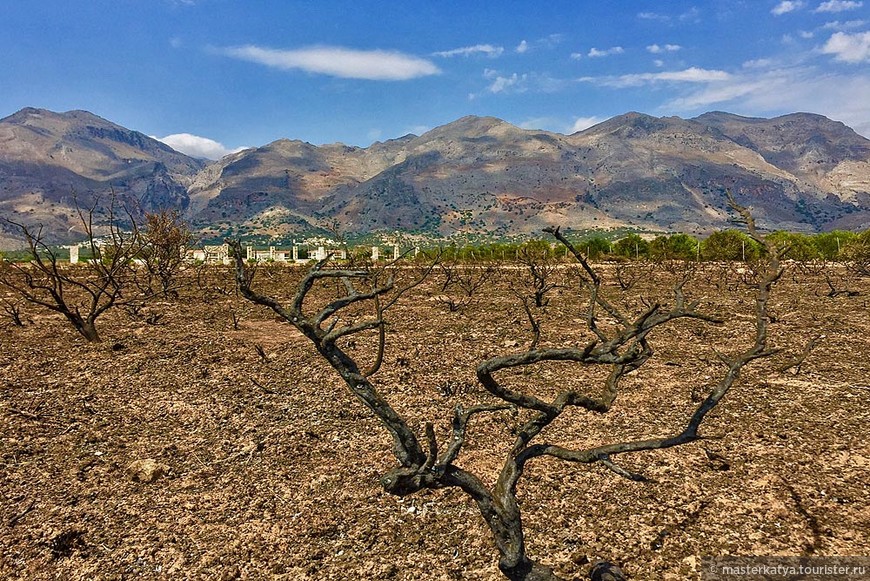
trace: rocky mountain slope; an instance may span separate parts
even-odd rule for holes
[[[162,207],[186,208],[188,204],[187,187],[194,175],[204,167],[204,163],[175,151],[164,144],[141,133],[127,129],[84,111],[57,113],[41,109],[27,108],[0,120],[0,216],[28,224],[43,224],[50,240],[81,238],[81,232],[73,215],[75,198],[83,206],[89,206],[97,195],[106,200],[112,188],[129,206],[146,211]]]
[[[870,141],[856,135],[851,129],[840,123],[833,122],[825,117],[806,113],[787,115],[774,119],[752,119],[720,112],[712,112],[699,116],[696,121],[717,129],[738,144],[758,153],[769,163],[785,170],[798,178],[806,189],[836,192],[846,201],[855,202],[861,199],[858,193],[870,191]]]
[[[760,222],[767,227],[807,231],[870,227],[870,142],[844,125],[814,114],[795,114],[768,120],[712,112],[691,120],[628,113],[571,136],[518,128],[495,118],[466,117],[418,136],[410,136],[360,149],[331,144],[321,147],[283,140],[226,158],[199,176],[191,189],[191,219],[218,231],[240,223],[242,231],[283,235],[335,220],[350,232],[403,229],[446,235],[461,231],[497,235],[534,231],[553,222],[577,229],[622,227],[702,233],[728,225],[729,216],[724,203],[725,188],[755,208]]]
[[[458,232],[497,236],[531,232],[553,223],[576,229],[630,227],[647,230],[671,230],[700,234],[729,225],[723,192],[729,188],[744,203],[752,205],[762,226],[804,231],[870,227],[870,142],[844,125],[818,115],[798,113],[772,119],[748,118],[721,112],[707,113],[691,120],[627,113],[572,135],[521,129],[494,117],[465,117],[419,136],[411,135],[362,148],[335,144],[320,146],[285,139],[234,154],[206,167],[156,141],[81,111],[62,114],[26,109],[0,122],[0,214],[44,220],[54,228],[68,215],[70,191],[100,192],[112,187],[137,199],[145,209],[162,206],[178,207],[208,237],[225,233],[291,236],[337,222],[346,233],[403,230],[444,237]]]

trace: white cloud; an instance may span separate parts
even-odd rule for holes
[[[757,59],[746,61],[742,63],[742,67],[748,69],[752,69],[769,68],[773,63],[773,59],[767,59],[763,58],[761,59]]]
[[[648,11],[637,13],[637,18],[644,20],[656,21],[666,23],[673,20],[672,16],[664,14]],[[700,22],[701,10],[696,7],[692,7],[675,17],[682,22]]]
[[[584,130],[605,120],[604,118],[593,116],[576,118],[567,131],[568,134],[572,134]]]
[[[433,53],[434,56],[445,57],[461,56],[466,57],[475,54],[484,54],[490,57],[499,57],[504,51],[503,47],[486,44],[479,44],[472,46],[458,48],[446,51],[442,51]]]
[[[572,134],[588,128],[605,120],[605,118],[595,116],[583,117],[574,117],[573,121],[567,122],[562,118],[544,116],[528,118],[517,124],[520,128],[530,130],[542,130],[565,134]]]
[[[768,84],[784,89],[783,85],[775,77],[769,76],[763,79],[744,78],[732,83],[724,83],[714,86],[708,86],[694,93],[674,99],[670,104],[681,109],[695,109],[705,107],[712,104],[732,101],[738,98],[760,93]]]
[[[590,82],[597,85],[618,88],[636,87],[659,82],[692,83],[705,83],[725,81],[732,77],[729,73],[719,70],[711,70],[695,67],[691,67],[680,71],[667,71],[655,73],[628,74],[619,76],[593,77],[582,77],[579,81]]]
[[[519,75],[516,73],[511,74],[513,75],[507,77],[503,76],[496,76],[493,81],[487,89],[490,93],[499,93],[504,92],[510,89],[516,92],[525,92],[525,88],[524,84],[527,79],[527,74]]]
[[[655,81],[699,82],[721,81],[726,80],[730,77],[729,73],[719,70],[711,70],[695,67],[691,67],[680,71],[673,71],[643,75],[639,76]]]
[[[607,56],[624,53],[624,49],[620,46],[615,46],[608,49],[603,49],[591,48],[587,56],[594,58],[606,57]]]
[[[796,111],[814,112],[845,123],[854,129],[865,134],[870,128],[870,100],[856,99],[855,95],[870,95],[870,73],[845,74],[825,71],[817,67],[803,66],[788,67],[748,69],[733,75],[726,81],[706,84],[668,102],[662,109],[670,114],[684,115],[716,107],[751,115],[781,114]]]
[[[577,82],[571,79],[557,78],[547,74],[534,72],[518,74],[514,73],[507,75],[493,69],[484,69],[483,76],[489,83],[481,92],[471,93],[467,96],[471,101],[487,94],[514,94],[530,92],[539,93],[553,93],[561,91]]]
[[[554,48],[565,41],[565,35],[557,33],[530,41],[523,39],[514,49],[516,53],[521,54],[535,50],[548,50]]]
[[[244,147],[233,149],[229,149],[219,142],[211,139],[186,133],[167,135],[166,137],[152,137],[178,151],[187,155],[198,158],[204,158],[212,160],[217,160],[228,154],[237,152],[245,149]]]
[[[515,92],[523,92],[526,90],[521,86],[528,76],[524,75],[518,75],[516,72],[509,76],[504,76],[494,69],[485,68],[483,72],[483,77],[492,82],[484,89],[491,93],[500,93],[505,92],[511,89]],[[469,99],[474,99],[481,95],[473,93],[469,95]]]
[[[660,68],[664,66],[664,61],[660,59],[654,59],[653,62],[654,66]]]
[[[853,20],[844,22],[837,21],[833,21],[825,23],[821,28],[824,30],[845,30],[859,28],[863,27],[868,23],[864,20]]]
[[[799,31],[799,36],[804,39],[810,39],[814,37],[814,33],[811,31]]]
[[[646,47],[647,51],[653,54],[659,54],[667,52],[675,52],[681,50],[682,47],[680,45],[672,44],[659,45],[657,44],[653,44]]]
[[[870,62],[870,30],[868,32],[849,34],[842,32],[837,32],[832,35],[820,51],[825,54],[834,54],[834,60],[850,63],[855,63]]]
[[[783,0],[772,9],[771,13],[776,16],[782,15],[791,12],[801,9],[805,4],[805,2],[801,0]]]
[[[518,127],[528,130],[547,130],[558,122],[553,117],[533,117],[525,120],[519,123]]]
[[[641,12],[636,15],[639,19],[660,21],[662,22],[666,22],[670,20],[669,16],[657,13],[651,12]]]
[[[433,127],[426,125],[414,125],[409,127],[406,133],[417,135],[421,135],[431,130]]]
[[[553,48],[565,41],[566,37],[564,34],[559,33],[555,33],[547,36],[538,40],[536,43],[546,48]]]
[[[832,13],[842,12],[859,8],[863,5],[863,1],[845,0],[829,0],[821,3],[813,12],[818,13],[823,13],[827,12]]]
[[[575,52],[570,54],[570,58],[575,60],[579,60],[583,58],[583,54],[578,52]]]
[[[701,11],[696,7],[694,6],[685,12],[679,15],[679,19],[682,21],[692,21],[696,23],[700,22],[700,17]]]
[[[249,45],[222,49],[222,53],[231,57],[283,70],[299,70],[342,78],[374,80],[407,80],[441,73],[440,69],[428,60],[398,52],[381,50],[357,50],[340,47],[320,46],[289,50],[282,50]]]

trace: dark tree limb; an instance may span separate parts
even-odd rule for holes
[[[512,405],[476,405],[466,410],[458,405],[454,411],[454,417],[452,423],[452,434],[450,442],[444,453],[438,460],[437,464],[434,469],[443,473],[450,464],[457,458],[465,440],[466,430],[468,422],[473,415],[478,413],[491,412],[513,409]]]
[[[646,477],[640,474],[631,472],[619,466],[610,460],[610,456],[607,454],[600,454],[597,458],[601,464],[618,475],[633,481],[644,482],[649,480]]]
[[[539,348],[540,329],[527,301],[523,301],[535,335],[530,348],[523,352],[486,359],[475,370],[480,384],[501,403],[454,409],[449,440],[440,452],[433,423],[425,423],[425,452],[414,433],[379,394],[367,378],[379,368],[383,359],[385,312],[397,299],[392,278],[382,282],[382,273],[327,268],[327,261],[318,262],[304,277],[289,308],[251,289],[252,276],[245,270],[239,243],[229,241],[236,251],[236,270],[240,291],[249,300],[268,307],[299,329],[342,377],[350,389],[381,421],[393,438],[394,453],[400,465],[383,474],[380,485],[391,494],[403,496],[428,488],[458,487],[474,501],[493,536],[499,555],[499,568],[507,578],[516,581],[559,581],[551,569],[528,558],[516,489],[527,462],[542,455],[580,464],[599,464],[619,476],[639,483],[648,480],[641,474],[627,470],[615,462],[615,456],[685,445],[701,439],[700,426],[734,385],[745,365],[778,352],[767,345],[770,317],[768,306],[771,289],[782,273],[776,248],[768,244],[768,261],[757,277],[754,342],[744,351],[723,359],[726,369],[723,376],[696,407],[683,428],[672,435],[604,444],[583,450],[534,441],[571,406],[596,414],[608,413],[618,398],[622,378],[642,367],[653,355],[650,336],[660,326],[685,318],[716,324],[720,319],[697,311],[698,301],[688,302],[683,289],[689,277],[685,276],[673,287],[673,305],[669,308],[651,301],[639,316],[629,317],[603,295],[601,279],[585,258],[555,227],[547,229],[580,264],[580,283],[588,298],[586,325],[596,338],[581,347]],[[518,428],[494,487],[488,488],[479,477],[455,465],[467,436],[468,423],[475,414],[521,408],[531,412]],[[552,401],[514,389],[495,377],[500,371],[548,362],[566,362],[582,365],[604,365],[610,370],[598,393],[584,389],[561,389]],[[379,337],[375,364],[365,373],[360,372],[356,362],[335,343],[343,337],[377,329]],[[315,282],[326,279],[345,280],[346,295],[334,300],[312,315],[302,309]],[[343,308],[366,301],[374,304],[374,317],[338,326],[337,317]],[[590,577],[601,581],[626,579],[620,568],[602,561],[591,568]],[[735,203],[729,196],[733,209],[743,217],[752,238],[764,243],[748,210]],[[358,292],[350,281],[367,281],[370,290]],[[609,318],[606,328],[598,327],[597,312],[602,311]]]
[[[347,307],[360,301],[359,297],[364,296],[371,298],[384,295],[393,290],[393,281],[389,280],[383,285],[374,287],[367,293],[354,295],[334,301],[315,314],[307,315],[303,310],[304,301],[317,280],[328,279],[360,279],[371,278],[368,272],[361,270],[325,269],[329,257],[316,263],[308,272],[300,283],[290,307],[286,307],[276,300],[253,290],[251,286],[253,277],[245,267],[241,245],[238,240],[226,240],[232,249],[235,258],[236,276],[240,291],[245,298],[255,303],[268,307],[295,327],[313,342],[318,351],[340,375],[355,396],[375,414],[392,436],[394,454],[402,466],[418,469],[426,463],[426,455],[423,451],[416,436],[406,423],[382,397],[353,360],[335,343],[340,338],[367,330],[380,328],[384,323],[381,317],[337,328],[323,329],[322,325],[326,319]]]
[[[787,363],[779,368],[777,372],[784,373],[791,369],[795,369],[795,373],[799,374],[803,364],[815,348],[824,335],[812,337],[807,343],[800,353],[795,356]]]

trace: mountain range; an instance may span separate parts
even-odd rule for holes
[[[330,223],[350,234],[404,231],[438,237],[460,233],[497,237],[531,233],[553,224],[576,230],[624,228],[702,234],[730,225],[724,192],[731,190],[740,202],[751,206],[761,226],[770,229],[813,231],[870,228],[870,141],[843,124],[812,113],[796,113],[770,119],[744,117],[715,111],[692,119],[626,113],[571,135],[520,128],[493,117],[465,117],[417,136],[409,135],[363,148],[336,144],[318,146],[286,138],[209,162],[184,155],[157,140],[84,111],[58,113],[28,107],[0,121],[0,216],[22,223],[41,224],[47,240],[64,243],[82,238],[74,208],[107,199],[110,192],[139,212],[171,207],[180,211],[205,238],[218,238],[226,234],[284,237],[313,232]],[[15,243],[15,227],[0,222],[0,246]]]

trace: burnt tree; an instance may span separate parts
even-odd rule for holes
[[[124,301],[124,292],[134,287],[136,273],[132,262],[142,249],[142,237],[130,213],[125,214],[132,226],[130,230],[123,229],[114,195],[107,208],[105,235],[98,235],[95,220],[97,213],[97,201],[88,209],[76,208],[86,236],[84,244],[91,257],[82,264],[76,265],[62,264],[57,249],[44,242],[42,226],[33,227],[10,220],[6,221],[18,229],[24,239],[29,262],[25,264],[10,262],[0,272],[0,283],[28,302],[62,314],[88,342],[100,342],[101,338],[97,330],[96,321],[104,312]]]
[[[437,263],[436,273],[440,276],[440,287],[441,293],[436,298],[440,303],[446,306],[450,313],[461,312],[474,304],[475,300],[479,298],[480,293],[487,283],[493,279],[497,273],[496,267],[492,264],[473,259],[469,260],[460,259],[455,257],[444,258],[440,251],[434,256]]]
[[[524,277],[532,290],[531,296],[534,301],[534,305],[539,308],[545,307],[550,300],[545,296],[559,285],[554,280],[558,266],[558,262],[549,243],[542,240],[532,240],[519,247],[516,254],[516,261],[521,266]]]
[[[160,294],[164,296],[178,297],[178,275],[184,265],[187,251],[193,240],[193,234],[178,212],[174,210],[165,209],[152,213],[145,213],[142,236],[142,247],[139,255],[147,275],[142,288],[148,294]]]
[[[360,333],[383,328],[385,312],[411,284],[398,289],[381,271],[329,268],[326,260],[317,263],[301,281],[288,305],[253,290],[251,273],[247,271],[236,241],[236,275],[242,295],[250,301],[268,307],[310,339],[321,356],[335,369],[355,396],[374,413],[391,436],[398,465],[382,475],[381,486],[392,495],[406,496],[427,488],[458,487],[474,501],[490,530],[499,555],[499,568],[508,579],[519,581],[553,581],[559,579],[549,567],[528,557],[516,488],[529,462],[544,455],[578,464],[598,464],[618,476],[640,482],[645,478],[618,465],[619,456],[690,444],[704,438],[700,431],[703,421],[731,389],[748,363],[775,353],[768,346],[768,303],[772,286],[782,274],[775,248],[769,245],[769,259],[757,286],[754,341],[743,351],[731,357],[722,357],[726,370],[682,425],[662,437],[622,441],[580,450],[543,442],[540,437],[559,416],[573,406],[592,414],[607,414],[618,398],[621,380],[653,357],[650,334],[665,323],[687,318],[716,323],[715,318],[696,311],[697,304],[686,300],[683,290],[685,279],[675,285],[672,305],[651,304],[640,316],[629,317],[603,295],[600,277],[582,254],[555,227],[546,230],[573,255],[580,267],[580,283],[589,301],[584,320],[595,338],[582,347],[532,348],[520,353],[495,357],[478,364],[477,380],[499,402],[454,409],[449,440],[438,443],[433,425],[427,422],[423,435],[415,433],[375,388],[371,378],[381,364],[384,345],[381,332],[375,364],[364,369],[339,345],[339,341]],[[480,477],[455,465],[465,442],[468,425],[476,415],[519,408],[527,411],[528,420],[518,425],[494,487],[488,488]],[[498,372],[544,362],[558,361],[609,368],[604,384],[584,392],[566,389],[550,401],[520,392],[498,379]],[[307,311],[306,300],[316,282],[325,280],[343,280],[347,293],[318,309]],[[592,580],[625,579],[618,567],[605,562],[595,564],[589,573]],[[339,316],[343,309],[368,302],[372,303],[371,317],[353,322]],[[763,244],[748,210],[731,203],[744,218],[751,236]],[[355,287],[364,281],[366,289],[359,292]]]

